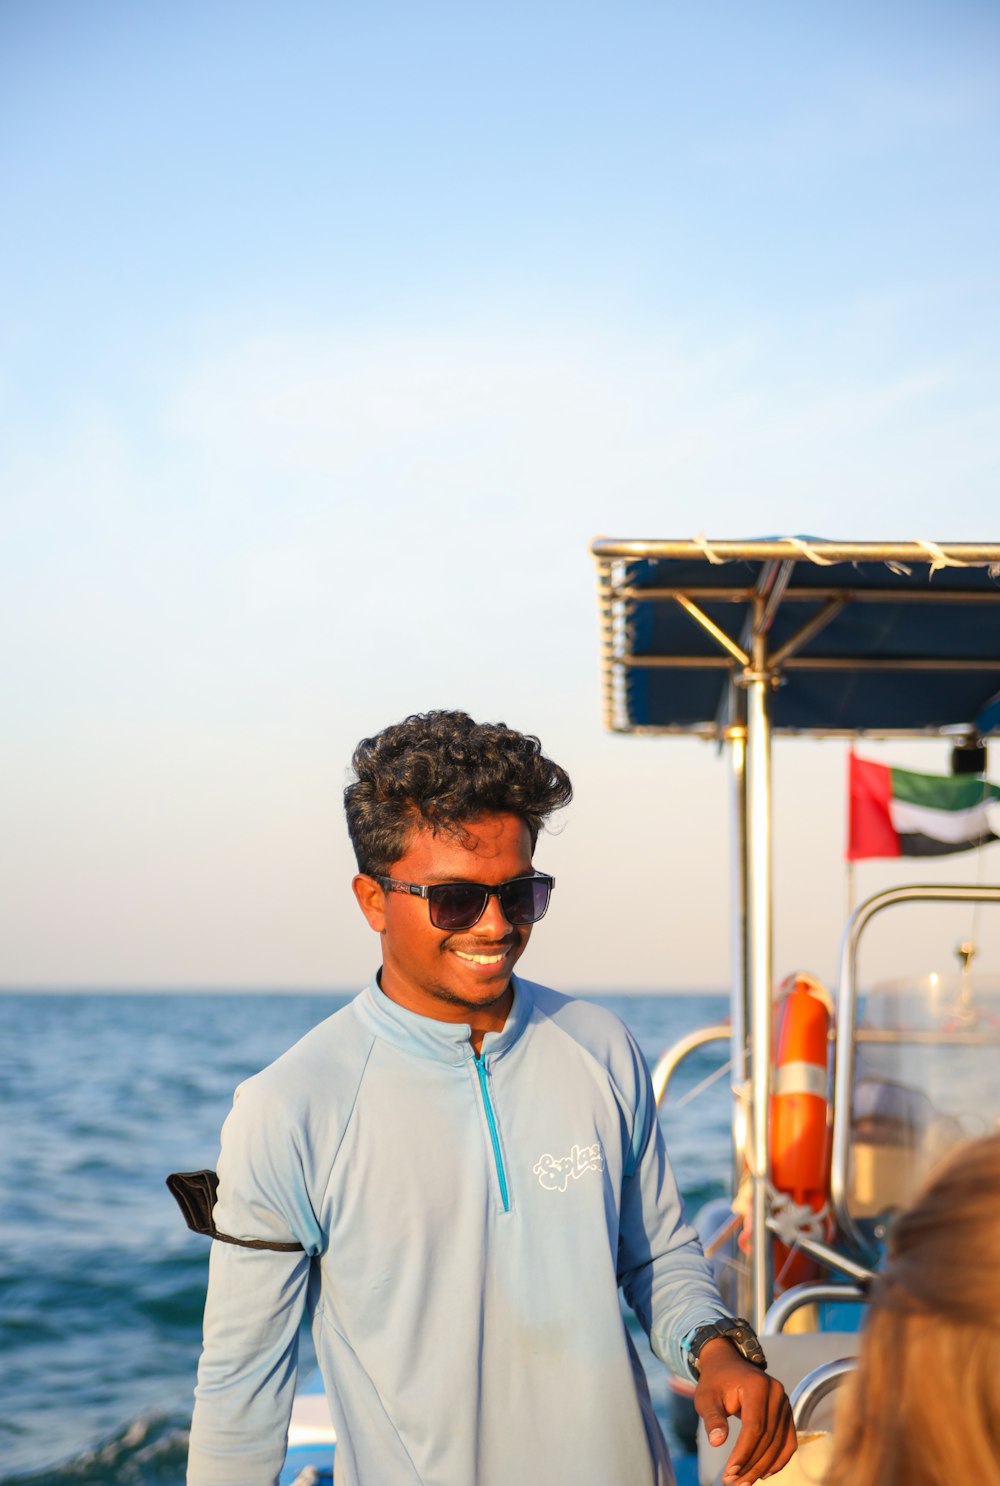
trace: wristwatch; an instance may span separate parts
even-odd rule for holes
[[[726,1318],[702,1326],[695,1332],[686,1346],[687,1358],[693,1376],[697,1378],[700,1372],[698,1360],[700,1352],[706,1343],[715,1338],[724,1338],[730,1341],[747,1361],[765,1371],[768,1364],[759,1340],[748,1321],[742,1318]]]

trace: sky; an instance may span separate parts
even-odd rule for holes
[[[341,797],[356,740],[411,712],[453,706],[533,732],[574,778],[575,801],[535,854],[558,886],[522,968],[565,989],[716,988],[729,978],[726,766],[711,746],[691,741],[610,738],[602,733],[593,538],[814,534],[845,539],[995,540],[1000,442],[1000,11],[991,3],[586,3],[231,3],[227,0],[4,0],[0,15],[0,580],[0,987],[354,987],[369,977],[377,949],[353,902]],[[776,967],[833,975],[845,901],[843,747],[790,741],[775,748]],[[948,749],[936,743],[869,747],[869,755],[944,772]],[[937,879],[991,871],[988,857],[933,868]],[[920,924],[909,969],[941,968]],[[873,892],[898,872],[862,863],[856,890]]]

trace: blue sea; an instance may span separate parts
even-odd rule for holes
[[[189,1233],[163,1182],[167,1173],[216,1165],[219,1132],[237,1083],[272,1060],[348,997],[293,993],[29,994],[0,994],[0,1486],[182,1486],[206,1279],[208,1241]],[[720,1066],[719,1045],[694,1053],[680,1069],[661,1118],[689,1213],[724,1189],[728,1168],[728,1080],[723,1076],[694,1098],[688,1096]],[[724,996],[666,995],[600,998],[630,1025],[651,1064],[679,1035],[725,1017]],[[650,1359],[655,1399],[666,1427],[664,1370]]]

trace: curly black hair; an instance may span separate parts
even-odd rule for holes
[[[343,792],[348,828],[360,872],[384,876],[405,852],[410,831],[420,824],[461,837],[466,824],[487,813],[511,812],[525,819],[534,846],[544,819],[571,800],[572,788],[567,772],[543,755],[538,738],[520,733],[501,723],[477,723],[464,712],[439,710],[411,716],[358,743],[352,761],[355,778]]]

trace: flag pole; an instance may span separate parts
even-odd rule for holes
[[[846,891],[847,901],[845,918],[850,919],[855,909],[856,897],[855,863],[849,858],[846,863]]]
[[[848,780],[847,797],[848,807],[847,830],[847,843],[845,853],[846,872],[845,876],[846,898],[847,899],[845,921],[849,920],[854,912],[856,884],[855,875],[855,863],[852,853],[852,811],[853,803],[852,794],[853,768],[855,757],[853,742],[848,751],[847,759],[848,767]]]

